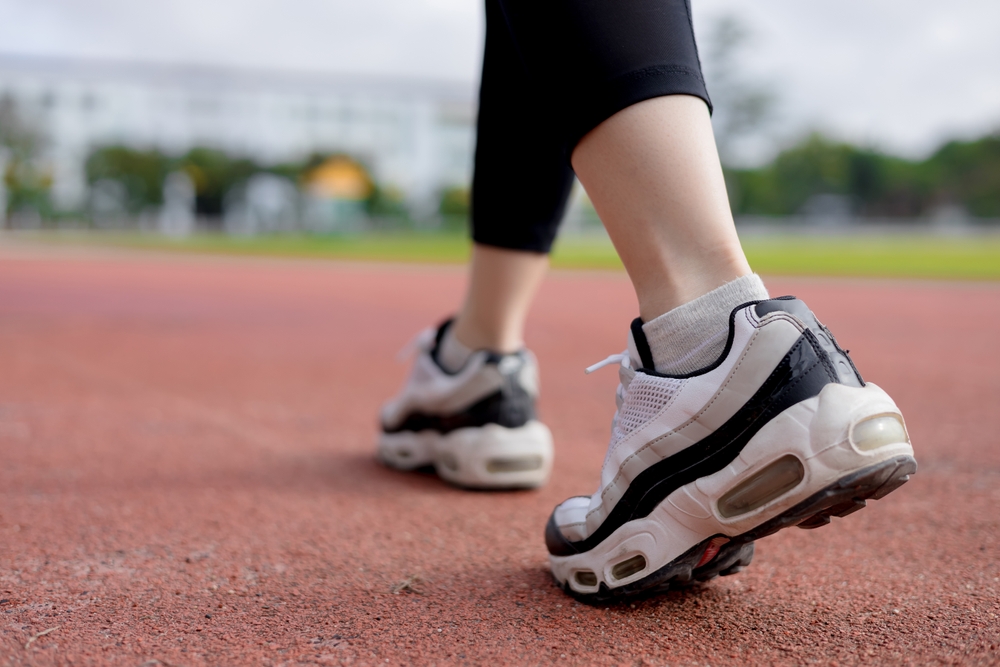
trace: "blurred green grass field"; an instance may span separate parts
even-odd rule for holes
[[[751,235],[744,237],[744,246],[753,268],[761,274],[779,275],[991,280],[1000,280],[1000,233],[963,236],[936,236],[927,234],[857,235]],[[292,258],[335,259],[358,261],[455,264],[467,260],[470,244],[462,234],[424,233],[363,234],[352,236],[287,235],[236,237],[217,234],[200,234],[180,239],[137,233],[37,233],[16,238],[49,244],[99,246],[187,253]],[[611,244],[603,237],[569,237],[558,240],[552,256],[552,264],[555,268],[621,270],[622,266]]]

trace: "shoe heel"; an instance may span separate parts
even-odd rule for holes
[[[845,517],[865,507],[869,499],[876,500],[884,497],[904,484],[917,469],[917,462],[912,456],[904,455],[884,461],[841,478],[773,519],[741,535],[739,539],[744,542],[755,540],[791,526],[807,529],[819,528],[830,523],[832,517]]]
[[[407,471],[429,466],[434,463],[434,442],[440,435],[429,431],[415,432],[404,432],[394,433],[380,433],[377,448],[377,456],[380,461],[387,466],[395,469]]]
[[[441,437],[435,444],[434,463],[438,474],[444,479],[459,486],[484,489],[537,488],[546,482],[551,471],[553,456],[552,436],[548,428],[539,421],[530,421],[522,427],[511,428],[490,424],[475,428],[459,429]]]

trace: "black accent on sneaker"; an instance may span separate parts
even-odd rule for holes
[[[546,528],[546,544],[551,555],[564,556],[586,552],[597,546],[618,528],[629,521],[647,516],[673,491],[700,478],[713,474],[724,468],[736,458],[749,441],[762,427],[788,407],[818,395],[825,385],[838,382],[838,377],[827,361],[814,334],[807,329],[757,391],[736,413],[714,432],[700,441],[652,465],[637,476],[601,525],[586,539],[574,542],[569,541],[556,526],[554,511]]]
[[[453,375],[458,374],[444,367],[441,363],[439,357],[440,348],[446,332],[454,323],[454,317],[450,317],[442,322],[438,327],[435,333],[434,343],[429,353],[430,358],[443,372],[449,375]]]
[[[568,593],[579,600],[592,604],[637,599],[672,589],[681,588],[722,575],[734,574],[751,562],[754,541],[788,527],[816,528],[830,523],[831,517],[844,517],[866,506],[866,500],[879,500],[901,486],[918,470],[914,457],[902,455],[849,474],[797,504],[776,517],[730,540],[711,561],[700,568],[694,568],[708,544],[718,535],[710,536],[691,549],[653,573],[628,585],[612,589],[603,584],[597,592],[589,594],[577,593],[566,583],[561,586]]]
[[[522,365],[518,365],[517,371],[502,374],[504,384],[499,390],[483,398],[457,413],[446,415],[438,415],[419,412],[412,413],[397,427],[390,429],[382,427],[385,433],[395,433],[407,431],[414,432],[429,430],[444,434],[462,428],[484,426],[488,424],[495,424],[509,428],[517,428],[523,426],[536,417],[534,399],[517,380]],[[489,352],[485,364],[499,365],[505,357],[518,355],[502,355]]]
[[[864,386],[864,381],[847,352],[838,345],[832,333],[815,316],[805,303],[793,296],[783,296],[768,300],[747,302],[737,306],[731,311],[729,319],[729,334],[724,348],[718,359],[707,366],[688,373],[680,374],[665,374],[656,371],[647,340],[642,329],[642,322],[638,318],[632,323],[631,328],[636,345],[640,352],[642,367],[638,370],[654,376],[684,379],[707,373],[721,365],[730,353],[735,334],[735,317],[738,312],[750,306],[754,306],[758,317],[780,310],[798,317],[813,333],[819,341],[824,352],[830,357],[829,362],[839,378],[839,382],[851,386]]]
[[[588,594],[580,593],[572,589],[568,582],[560,586],[570,595],[583,602],[590,604],[612,603],[627,600],[637,600],[668,591],[686,588],[706,582],[719,576],[726,576],[738,573],[751,563],[754,553],[754,542],[747,543],[731,541],[722,546],[716,556],[702,567],[695,567],[711,542],[720,535],[712,535],[660,569],[635,582],[611,590],[602,582],[597,592]]]
[[[639,318],[635,318],[630,325],[633,340],[640,356],[640,361],[643,368],[654,369],[655,363],[646,337],[643,328],[643,321]]]
[[[837,342],[831,331],[820,322],[804,302],[793,296],[784,296],[760,302],[755,307],[756,313],[760,318],[771,312],[783,311],[791,314],[799,319],[811,329],[818,340],[821,347],[828,357],[828,361],[842,384],[860,387],[866,386],[864,381],[849,355]]]
[[[736,306],[731,312],[729,318],[729,331],[726,343],[719,357],[709,365],[691,372],[682,374],[667,374],[656,371],[651,352],[648,360],[641,359],[643,366],[638,370],[657,377],[684,379],[707,373],[721,365],[728,356],[731,350],[735,337],[735,320],[737,313],[747,307],[757,305],[760,301],[751,301]],[[638,330],[641,335],[642,344],[649,351],[648,341],[639,325]],[[634,321],[632,331],[638,349],[640,344],[636,332]]]

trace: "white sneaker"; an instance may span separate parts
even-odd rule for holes
[[[417,355],[409,379],[400,394],[383,406],[377,456],[387,465],[397,469],[410,470],[432,465],[443,479],[459,486],[477,488],[534,488],[546,483],[551,470],[554,449],[549,429],[536,418],[535,406],[538,390],[537,362],[527,349],[507,355],[484,350],[474,352],[463,367],[455,373],[448,372],[437,361],[438,347],[450,320],[436,329],[425,330],[416,340]]]
[[[863,381],[849,357],[803,302],[790,296],[742,305],[732,312],[728,345],[713,365],[682,377],[657,374],[639,319],[632,326],[628,352],[611,357],[588,371],[615,360],[621,362],[617,413],[598,491],[591,496],[571,498],[556,507],[545,530],[553,577],[568,593],[590,602],[645,594],[736,572],[751,562],[754,540],[790,526],[817,527],[864,507],[866,498],[879,499],[902,484],[917,468],[901,413],[883,389]]]

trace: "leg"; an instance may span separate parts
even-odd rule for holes
[[[687,0],[634,0],[609,5],[601,0],[554,0],[542,4],[523,0],[500,0],[518,52],[536,84],[538,115],[555,114],[560,120],[554,127],[575,170],[610,233],[636,289],[642,318],[648,325],[657,371],[677,373],[690,372],[711,363],[723,349],[727,317],[736,304],[768,296],[760,280],[751,274],[736,235],[709,120],[708,95],[703,84]],[[656,319],[682,304],[691,305],[666,320]]]
[[[535,357],[522,347],[524,322],[532,300],[549,264],[547,255],[566,204],[573,177],[562,142],[539,114],[532,85],[514,45],[498,0],[487,0],[487,35],[481,95],[472,202],[473,246],[467,295],[456,319],[421,337],[412,374],[400,394],[382,407],[379,457],[392,468],[411,469],[432,463],[443,478],[460,485],[490,488],[538,486],[546,481],[553,461],[550,431],[535,417],[534,405],[538,387]]]
[[[548,266],[548,255],[544,253],[511,250],[476,243],[473,247],[469,275],[469,284],[463,305],[453,325],[453,334],[457,341],[470,350],[487,349],[504,353],[516,352],[524,346],[523,335],[524,325],[533,297],[544,276]]]
[[[751,272],[735,230],[706,104],[695,96],[676,95],[651,99],[623,109],[582,138],[572,155],[572,164],[603,222],[629,274],[638,298],[641,318],[646,322]]]
[[[500,352],[513,352],[523,347],[523,327],[531,301],[548,267],[548,252],[565,209],[573,179],[563,144],[538,104],[537,83],[528,76],[498,0],[486,1],[487,30],[478,121],[472,203],[473,250],[467,295],[451,332],[465,350],[488,349]]]

